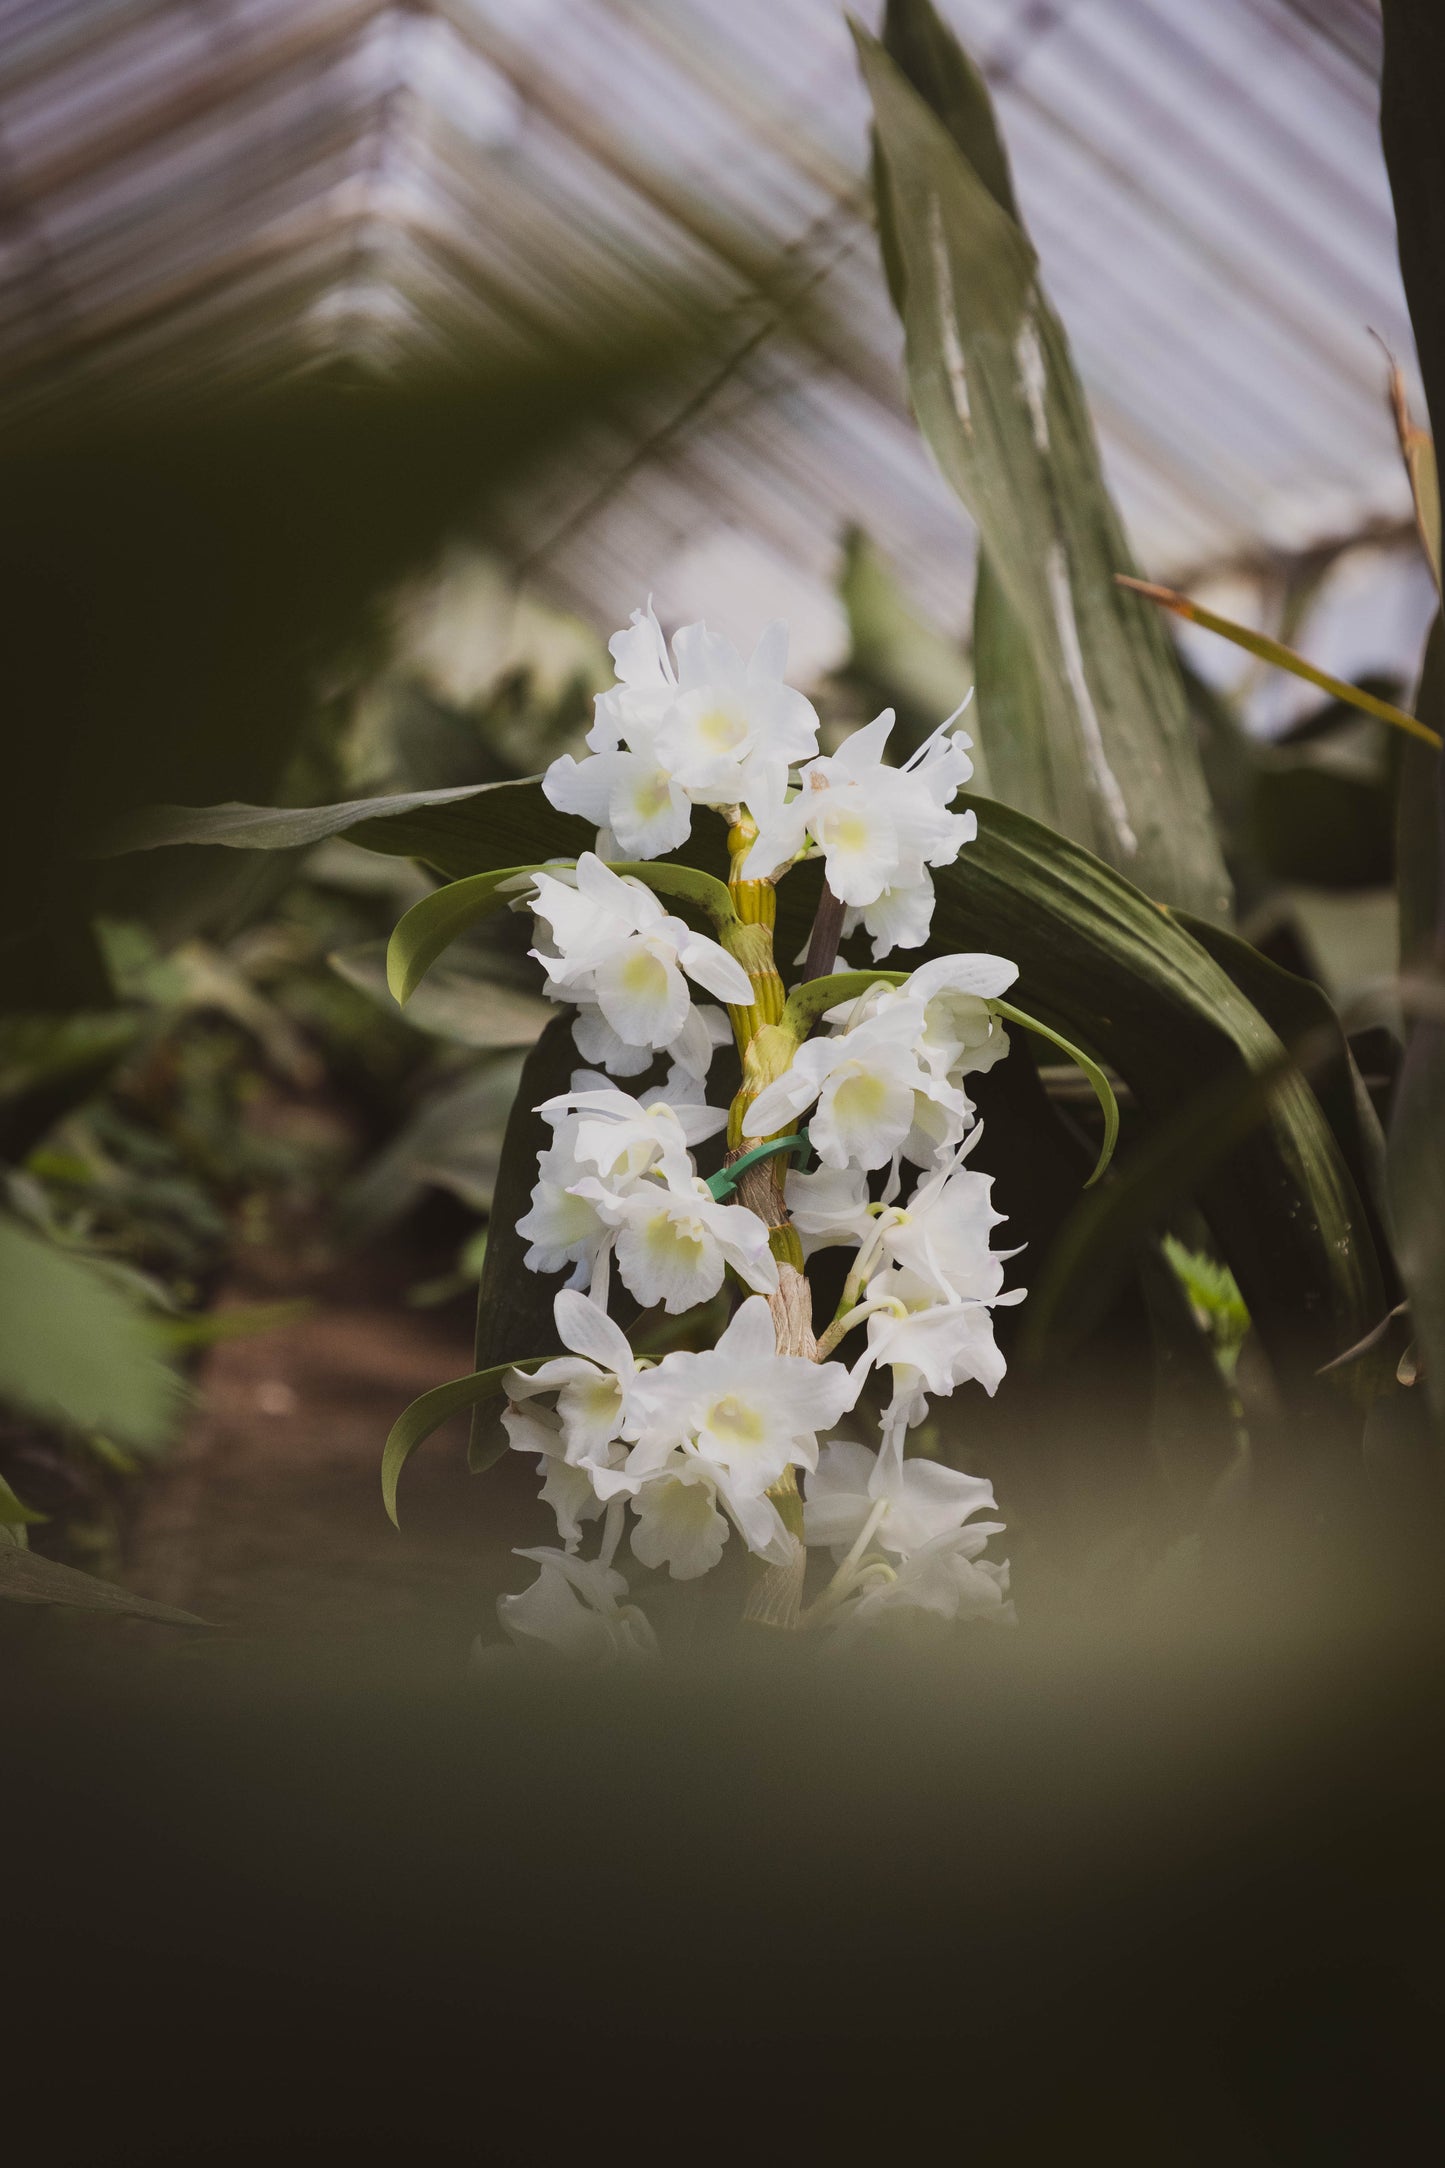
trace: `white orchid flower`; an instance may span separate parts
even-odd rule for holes
[[[963,1383],[975,1379],[992,1398],[1007,1369],[995,1342],[990,1304],[1011,1304],[1023,1299],[1022,1290],[984,1300],[940,1300],[936,1283],[897,1266],[868,1284],[869,1301],[887,1297],[891,1306],[868,1317],[866,1367],[891,1367],[895,1389],[888,1414],[902,1416],[910,1427],[925,1419],[928,1396],[947,1396]]]
[[[597,1208],[595,1179],[592,1193],[584,1195],[575,1185],[586,1176],[576,1162],[570,1135],[559,1131],[553,1146],[538,1155],[538,1178],[532,1189],[529,1211],[516,1222],[516,1232],[529,1243],[523,1261],[528,1270],[549,1274],[573,1267],[582,1285],[588,1284],[602,1252],[612,1241],[612,1227]]]
[[[549,927],[556,952],[531,951],[549,972],[545,990],[552,999],[594,1001],[606,1023],[626,1047],[670,1049],[682,1041],[690,1016],[689,978],[726,1003],[745,1004],[751,1000],[751,985],[741,965],[715,942],[666,913],[656,896],[638,881],[621,878],[591,852],[578,861],[575,887],[542,872],[535,876],[534,914]]]
[[[649,604],[647,611],[634,611],[629,629],[615,634],[609,644],[620,683],[597,697],[594,724],[587,737],[592,754],[580,762],[567,754],[552,762],[543,778],[543,793],[560,810],[573,813],[612,833],[621,854],[639,861],[659,856],[683,843],[690,832],[692,803],[655,748],[658,729],[677,692],[677,681],[658,622]]]
[[[1019,1252],[991,1250],[990,1233],[1005,1217],[993,1209],[991,1198],[993,1179],[962,1164],[983,1132],[977,1128],[951,1158],[919,1183],[906,1209],[893,1215],[877,1236],[880,1249],[889,1262],[906,1270],[914,1281],[932,1287],[936,1300],[996,1302],[1002,1290],[1005,1261]],[[870,1287],[870,1292],[888,1292],[886,1276]]]
[[[591,1473],[568,1457],[568,1442],[559,1416],[548,1409],[508,1404],[501,1417],[511,1449],[536,1456],[539,1473],[545,1477],[539,1495],[556,1515],[559,1537],[569,1553],[581,1542],[584,1522],[596,1518],[603,1510],[603,1503],[594,1488]]]
[[[765,1223],[744,1206],[719,1204],[699,1179],[690,1190],[673,1190],[650,1178],[618,1192],[607,1189],[600,1180],[582,1180],[575,1192],[594,1205],[600,1218],[615,1235],[617,1266],[625,1286],[645,1308],[659,1304],[674,1315],[710,1300],[722,1287],[726,1265],[731,1265],[746,1284],[761,1293],[773,1292],[779,1283]]]
[[[808,1174],[791,1167],[785,1178],[785,1203],[793,1224],[802,1239],[805,1258],[824,1247],[859,1244],[874,1230],[866,1177],[857,1167],[838,1168],[824,1167]]]
[[[986,1071],[1007,1053],[1009,1042],[1002,1023],[988,1005],[1018,980],[1018,966],[1006,959],[982,952],[941,957],[919,967],[897,988],[880,983],[856,1002],[841,1004],[825,1013],[824,1021],[847,1029],[890,1012],[907,1011],[907,1004],[923,1001],[923,1025],[913,1044],[920,1060],[935,1074],[956,1082],[964,1075]]]
[[[625,855],[641,859],[659,856],[687,839],[693,804],[726,805],[771,787],[781,795],[789,767],[817,754],[818,718],[808,699],[784,682],[788,630],[781,620],[768,624],[747,663],[733,644],[699,623],[681,628],[674,637],[672,659],[651,605],[609,642],[620,682],[598,697],[587,759],[563,756],[549,766],[542,785],[551,803],[610,832]]]
[[[510,1639],[527,1654],[549,1652],[580,1664],[595,1665],[655,1656],[658,1648],[652,1628],[638,1608],[624,1601],[628,1593],[626,1579],[604,1558],[585,1560],[550,1547],[519,1548],[514,1554],[536,1562],[541,1569],[537,1580],[523,1593],[498,1598],[498,1620]]]
[[[844,1647],[889,1616],[912,1610],[925,1612],[945,1621],[981,1618],[1011,1624],[1014,1608],[1008,1601],[1009,1563],[997,1563],[979,1556],[991,1534],[999,1532],[1003,1524],[984,1522],[941,1535],[900,1561],[891,1575],[868,1578],[840,1608],[833,1622],[836,1643]]]
[[[629,1396],[639,1371],[626,1336],[601,1307],[574,1291],[563,1289],[554,1298],[553,1311],[558,1336],[571,1353],[545,1362],[530,1374],[511,1370],[502,1383],[514,1409],[542,1394],[557,1393],[556,1408],[563,1458],[579,1470],[590,1464],[611,1465],[610,1447],[620,1436],[629,1412]],[[540,1444],[520,1449],[545,1452],[550,1449]]]
[[[655,1474],[679,1447],[727,1473],[735,1498],[760,1498],[789,1465],[814,1466],[817,1433],[832,1426],[853,1403],[859,1386],[845,1366],[778,1354],[772,1317],[766,1302],[756,1296],[743,1303],[712,1350],[700,1353],[675,1352],[637,1381],[634,1402],[638,1439],[624,1471],[631,1477]]]
[[[724,1011],[713,1004],[692,1004],[680,1036],[662,1051],[670,1057],[669,1077],[659,1089],[671,1102],[699,1097],[717,1048],[732,1039],[731,1027]],[[607,1022],[597,1003],[572,996],[578,1002],[573,1024],[573,1039],[582,1057],[615,1077],[628,1078],[639,1075],[652,1066],[659,1050],[651,1046],[637,1047],[624,1042]]]
[[[997,1508],[991,1483],[923,1458],[903,1459],[900,1426],[893,1425],[877,1453],[860,1444],[840,1440],[824,1447],[806,1485],[805,1542],[830,1548],[841,1558],[867,1529],[869,1544],[886,1553],[907,1555],[938,1538],[955,1533],[976,1513]],[[1003,1525],[995,1522],[984,1533],[996,1533]]]
[[[809,1137],[822,1165],[839,1170],[851,1165],[866,1171],[883,1166],[906,1147],[916,1127],[916,1100],[930,1102],[957,1127],[967,1121],[970,1109],[961,1093],[923,1067],[912,1047],[923,1026],[923,1002],[904,1003],[834,1038],[816,1038],[799,1047],[788,1070],[760,1093],[744,1117],[744,1134],[764,1138],[784,1128],[817,1102],[817,1109],[809,1121]],[[944,1134],[950,1133],[947,1119],[941,1119]]]
[[[606,1178],[634,1178],[656,1170],[670,1186],[691,1191],[696,1173],[688,1148],[718,1133],[727,1125],[727,1110],[684,1099],[677,1104],[651,1093],[641,1100],[609,1087],[578,1089],[575,1075],[572,1089],[545,1102],[536,1110],[550,1121],[575,1114],[577,1119],[570,1146],[580,1168],[589,1168]]]
[[[696,803],[722,805],[744,800],[767,789],[762,773],[767,770],[779,790],[789,768],[817,754],[819,722],[810,701],[783,682],[788,637],[786,624],[776,619],[766,627],[747,663],[732,643],[700,623],[679,629],[672,644],[677,666],[677,692],[657,733],[656,750],[662,764]]]
[[[966,738],[934,734],[901,769],[885,766],[882,759],[895,718],[890,708],[845,740],[836,755],[819,757],[802,768],[798,795],[787,803],[771,784],[769,796],[749,803],[760,830],[742,870],[744,878],[764,878],[796,855],[810,834],[822,850],[829,888],[844,904],[857,909],[877,906],[889,894],[894,928],[913,942],[926,938],[928,927],[920,912],[909,919],[900,893],[925,882],[927,867],[950,864],[978,829],[975,814],[952,815],[945,808],[956,790],[972,773]]]
[[[693,1450],[677,1449],[653,1475],[628,1479],[636,1521],[630,1538],[634,1554],[647,1566],[667,1565],[672,1579],[691,1579],[712,1568],[720,1558],[730,1522],[736,1526],[750,1552],[773,1564],[788,1565],[793,1555],[793,1541],[772,1500],[740,1488],[728,1469]]]

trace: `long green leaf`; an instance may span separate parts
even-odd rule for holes
[[[496,978],[492,958],[468,958],[432,972],[408,1003],[407,1020],[416,1030],[483,1052],[531,1046],[556,1010],[537,993],[524,992]],[[326,959],[332,970],[394,1017],[397,1007],[387,979],[388,942],[379,940],[332,952]]]
[[[520,1346],[560,1352],[553,1315],[553,1299],[565,1276],[530,1272],[523,1263],[527,1243],[516,1231],[516,1222],[527,1213],[539,1154],[552,1140],[552,1130],[535,1109],[567,1088],[579,1060],[573,1039],[570,1012],[557,1013],[527,1056],[506,1126],[488,1228],[488,1238],[478,1294],[474,1362],[477,1372],[495,1366],[512,1349]],[[493,1455],[478,1418],[473,1416],[468,1463],[484,1467]]]
[[[203,845],[248,850],[291,849],[310,845],[374,819],[390,820],[436,806],[455,804],[517,786],[507,783],[471,785],[353,800],[320,807],[270,807],[231,802],[204,808],[165,805],[145,808],[117,823],[100,841],[95,855],[109,857],[166,846]]]
[[[432,1388],[410,1404],[390,1430],[382,1455],[382,1491],[388,1518],[399,1527],[396,1507],[397,1487],[402,1470],[417,1447],[454,1414],[501,1395],[504,1377],[512,1370],[531,1372],[549,1358],[537,1357],[502,1363]]]
[[[1041,288],[1037,260],[1025,232],[998,197],[1000,152],[982,82],[923,0],[890,11],[890,33],[926,24],[932,63],[913,40],[913,81],[874,39],[855,29],[873,109],[884,214],[901,286],[910,391],[918,420],[939,464],[973,516],[1001,595],[1033,657],[1041,699],[1017,713],[1034,733],[1031,744],[1007,743],[991,726],[992,685],[979,676],[979,732],[987,748],[993,785],[1171,902],[1214,918],[1228,914],[1229,890],[1177,663],[1166,639],[1120,599],[1112,575],[1131,559],[1104,482],[1091,424],[1064,333]]]
[[[193,1614],[134,1595],[127,1590],[23,1548],[0,1543],[0,1600],[31,1605],[58,1605],[176,1625],[204,1627],[207,1622]]]
[[[1278,668],[1325,691],[1335,699],[1387,723],[1438,750],[1442,743],[1441,734],[1390,702],[1317,668],[1284,644],[1211,611],[1170,588],[1119,574],[1115,584],[1216,635]]]
[[[1398,1266],[1410,1300],[1411,1327],[1421,1352],[1424,1387],[1439,1436],[1445,1437],[1445,777],[1440,756],[1421,756],[1436,773],[1411,775],[1409,759],[1402,773],[1402,790],[1413,781],[1420,803],[1400,810],[1401,968],[1430,999],[1417,1000],[1407,1022],[1406,1048],[1391,1112],[1387,1154],[1388,1184]],[[1416,705],[1433,721],[1445,728],[1445,628],[1438,617],[1429,640]]]
[[[100,1430],[138,1445],[158,1444],[172,1429],[181,1399],[178,1380],[161,1358],[161,1331],[142,1309],[88,1263],[0,1216],[0,1400],[47,1421],[82,1430]]]

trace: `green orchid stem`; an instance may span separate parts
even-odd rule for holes
[[[752,1165],[770,1156],[781,1153],[798,1152],[805,1161],[811,1150],[807,1129],[795,1133],[770,1139],[750,1149],[729,1165],[708,1178],[707,1186],[716,1201],[721,1201],[735,1189],[739,1177]]]

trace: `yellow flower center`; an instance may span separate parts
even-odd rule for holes
[[[706,1428],[723,1442],[740,1446],[755,1446],[764,1439],[766,1426],[762,1413],[735,1395],[726,1395],[712,1406],[707,1418]]]
[[[697,727],[699,737],[705,745],[720,751],[731,750],[747,735],[746,720],[734,710],[718,708],[707,712],[699,719]]]
[[[843,1125],[864,1124],[876,1121],[883,1112],[886,1095],[885,1081],[876,1074],[859,1069],[848,1075],[837,1085],[833,1101],[835,1117]]]

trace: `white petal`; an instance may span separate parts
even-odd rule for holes
[[[688,929],[678,944],[679,963],[688,976],[723,1002],[734,1005],[748,1005],[753,997],[751,982],[741,964],[717,943]]]
[[[821,1163],[835,1168],[852,1164],[867,1171],[886,1165],[908,1134],[913,1121],[914,1095],[912,1088],[882,1070],[850,1064],[828,1078],[808,1131]]]
[[[619,755],[597,754],[578,762],[571,754],[560,756],[550,764],[542,779],[543,794],[559,810],[577,815],[594,825],[601,825],[607,820],[610,795],[615,782],[615,763]]]
[[[631,1374],[633,1359],[626,1337],[614,1321],[597,1305],[578,1294],[561,1291],[554,1299],[554,1318],[559,1336],[565,1345],[576,1353],[619,1375]]]
[[[743,1132],[746,1137],[767,1137],[783,1130],[809,1107],[818,1094],[819,1084],[795,1061],[793,1068],[765,1088],[743,1115]]]
[[[761,1295],[754,1295],[741,1305],[718,1340],[716,1352],[734,1362],[742,1364],[769,1358],[776,1354],[776,1334],[769,1305]]]
[[[882,762],[884,751],[895,721],[894,711],[888,707],[868,724],[850,734],[843,742],[834,758],[838,767],[851,777],[865,778]]]
[[[625,1078],[639,1075],[651,1067],[656,1051],[650,1046],[634,1046],[623,1040],[607,1021],[599,1008],[589,1003],[580,1005],[573,1022],[573,1040],[585,1060],[599,1063],[612,1075]]]
[[[685,982],[675,963],[641,936],[614,950],[595,972],[597,1001],[608,1024],[628,1044],[664,1048],[679,1036],[687,1019],[689,999]]]

